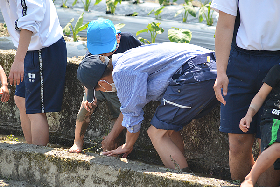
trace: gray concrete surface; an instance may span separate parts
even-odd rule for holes
[[[200,177],[194,174],[180,173],[179,171],[167,169],[160,166],[144,164],[145,163],[112,157],[103,156],[91,153],[85,154],[70,153],[66,150],[12,142],[2,142],[0,145],[0,185],[13,186],[11,185],[28,186],[76,187],[109,186],[129,186],[138,187],[153,186],[157,187],[162,186],[174,186],[178,187],[183,186],[238,186],[230,182],[208,177]]]

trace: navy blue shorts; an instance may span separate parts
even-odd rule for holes
[[[161,100],[161,103],[157,109],[153,118],[151,121],[151,124],[158,129],[173,130],[177,131],[181,130],[184,126],[190,123],[192,119],[196,119],[201,117],[207,114],[215,106],[219,103],[216,99],[213,87],[216,77],[216,66],[215,62],[212,58],[210,64],[204,64],[197,65],[191,60],[182,66],[182,73],[173,75],[172,79],[168,87]]]
[[[24,80],[18,85],[16,87],[15,95],[21,97],[25,98],[26,114],[42,113],[51,112],[59,112],[61,109],[65,80],[65,75],[67,62],[67,58],[66,43],[62,37],[60,40],[48,47],[44,48],[39,51],[28,51],[24,60]],[[39,56],[41,56],[41,63],[40,63]]]
[[[276,64],[280,63],[280,51],[251,51],[242,49],[236,46],[231,52],[227,68],[227,75],[229,79],[228,92],[225,97],[226,105],[221,104],[221,108],[220,131],[223,132],[228,133],[245,134],[240,130],[239,125],[240,121],[246,114],[250,104],[253,98],[258,92],[263,83],[263,80],[270,68]],[[256,134],[256,138],[261,138],[260,127],[261,116],[263,108],[260,108],[259,112],[254,116],[249,130],[246,134]]]

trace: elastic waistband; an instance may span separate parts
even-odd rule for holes
[[[280,50],[273,51],[265,50],[248,50],[241,48],[236,45],[232,45],[232,49],[235,49],[240,52],[252,55],[280,55]]]

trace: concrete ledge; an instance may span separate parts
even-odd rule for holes
[[[153,165],[144,164],[140,162],[112,157],[101,156],[97,154],[90,153],[84,154],[68,153],[66,149],[61,149],[18,143],[13,144],[9,143],[0,143],[0,177],[20,181],[26,181],[30,184],[42,186],[72,186],[70,187],[80,186],[164,186],[238,186],[229,182],[213,178],[195,176],[195,174],[181,174],[173,170]]]

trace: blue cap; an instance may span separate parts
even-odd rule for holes
[[[99,55],[93,55],[87,54],[86,56],[80,64],[77,70],[77,77],[80,82],[88,89],[87,97],[87,101],[91,103],[94,99],[94,91],[93,91],[96,86],[98,82],[101,78],[105,70],[107,65],[108,65],[109,59],[108,57],[104,57],[105,61],[103,62],[100,60]]]
[[[91,21],[88,26],[87,33],[87,47],[90,53],[94,55],[99,54],[108,53],[114,51],[116,48],[117,43],[116,36],[117,33],[115,28],[114,25],[111,20],[105,19],[100,19],[92,21]]]

